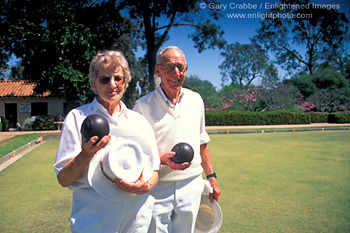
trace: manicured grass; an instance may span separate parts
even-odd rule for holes
[[[254,127],[250,128],[241,128],[221,129],[211,129],[207,130],[207,132],[214,133],[226,133],[227,131],[235,133],[236,132],[243,132],[247,131],[250,132],[261,133],[263,129],[266,133],[266,131],[281,132],[286,132],[291,131],[289,132],[298,131],[315,131],[332,130],[336,129],[337,130],[350,130],[349,126],[340,126],[334,125],[336,126],[326,126],[322,127],[318,126],[302,127],[296,127],[276,128],[263,128],[259,127],[255,128]]]
[[[349,131],[326,131],[321,132],[221,135],[211,135],[210,149],[222,194],[219,202],[223,212],[224,220],[220,233],[243,232],[350,232],[350,138]],[[0,232],[70,232],[68,220],[71,208],[71,192],[67,189],[62,188],[58,185],[53,168],[53,164],[59,140],[50,140],[11,166],[0,173],[0,204],[1,208],[0,217],[1,221]]]
[[[350,232],[350,136],[348,131],[330,131],[326,132],[277,133],[265,134],[223,135],[211,136],[210,148],[222,193],[220,201],[224,216],[224,222],[220,232],[341,232]]]
[[[0,158],[16,149],[29,143],[40,137],[40,135],[32,134],[26,134],[24,135],[20,135],[0,142]]]
[[[68,220],[71,208],[71,192],[67,189],[63,188],[58,184],[54,170],[53,165],[58,144],[58,140],[50,140],[25,156],[0,173],[0,204],[1,208],[0,215],[1,222],[0,227],[0,232],[70,232],[70,228]]]

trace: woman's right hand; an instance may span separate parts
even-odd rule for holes
[[[95,143],[99,140],[97,136],[91,137],[89,141],[83,142],[82,147],[82,151],[75,157],[69,160],[60,171],[57,176],[58,181],[63,187],[67,187],[75,183],[89,164],[96,152],[107,145],[111,139],[111,135],[103,137],[98,143]]]
[[[96,142],[98,141],[98,137],[96,136],[91,137],[88,142],[83,142],[82,146],[82,150],[83,154],[92,158],[97,151],[104,147],[109,143],[111,139],[111,135],[105,135],[97,144]]]

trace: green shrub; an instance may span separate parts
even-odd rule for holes
[[[2,116],[0,116],[1,120],[1,125],[2,123],[1,130],[2,132],[7,131],[9,131],[8,120]]]
[[[48,115],[40,115],[38,116],[37,116],[32,124],[32,129],[35,131],[42,131],[51,130],[55,130],[54,120],[54,116]]]
[[[37,115],[31,126],[33,130],[34,131],[38,131],[53,130],[57,130],[57,124],[56,126],[54,122],[63,122],[64,120],[64,116],[60,115],[39,115],[38,117]]]
[[[311,123],[327,123],[328,121],[328,117],[329,113],[325,112],[309,112],[306,114],[308,114],[311,120]]]
[[[294,112],[281,111],[261,112],[247,112],[229,111],[225,111],[206,111],[206,126],[217,126],[222,125],[220,126],[235,125],[269,125],[292,124],[308,124],[312,122],[309,115],[304,113]]]
[[[328,123],[350,123],[350,112],[348,111],[346,112],[339,112],[329,113],[328,119]]]

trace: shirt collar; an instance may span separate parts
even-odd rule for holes
[[[180,93],[180,94],[175,105],[171,103],[171,102],[167,97],[161,87],[161,86],[160,84],[157,88],[157,89],[165,102],[166,102],[168,106],[174,108],[177,103],[181,103],[180,102],[182,98],[184,93],[182,87]]]
[[[119,114],[115,115],[117,116],[112,117],[108,112],[106,108],[101,104],[100,104],[96,98],[95,97],[91,104],[91,107],[90,107],[93,112],[100,112],[107,116],[111,118],[117,118],[123,114],[126,116],[127,116],[127,108],[125,104],[121,101],[120,102],[121,109],[119,113]]]

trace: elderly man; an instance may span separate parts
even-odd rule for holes
[[[152,92],[138,100],[133,109],[143,115],[150,123],[154,130],[161,161],[161,168],[159,172],[159,184],[150,192],[156,199],[151,226],[148,232],[165,232],[180,233],[193,232],[204,185],[202,175],[203,169],[213,189],[213,193],[210,194],[211,203],[214,198],[217,202],[221,192],[218,186],[215,173],[212,164],[209,150],[207,142],[211,141],[205,129],[204,105],[202,99],[199,94],[182,87],[185,79],[185,75],[188,67],[186,61],[184,53],[178,48],[174,46],[169,46],[159,51],[157,58],[157,63],[155,68],[157,76],[161,78],[161,84]],[[186,162],[181,164],[174,163],[171,159],[176,153],[170,151],[173,146],[180,142],[185,142],[191,145],[194,150],[194,157],[191,163]]]

